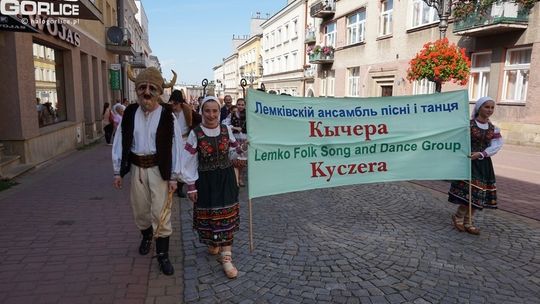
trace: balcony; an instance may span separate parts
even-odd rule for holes
[[[134,56],[136,53],[133,47],[133,44],[131,38],[131,34],[127,28],[122,28],[114,26],[112,27],[106,28],[106,49],[111,52],[119,55],[123,55]]]
[[[486,36],[506,32],[526,29],[528,25],[528,18],[529,12],[516,3],[508,1],[501,1],[503,2],[493,4],[491,8],[484,13],[473,13],[464,19],[454,23],[454,34],[458,35],[475,36]]]
[[[325,18],[332,17],[335,13],[335,1],[333,0],[323,0],[313,4],[310,8],[310,16],[316,18]]]
[[[306,31],[305,42],[307,44],[311,44],[316,42],[316,35],[314,30],[308,30]]]
[[[325,55],[321,52],[318,53],[309,55],[309,63],[314,64],[326,64],[333,63],[334,59],[334,54],[332,53]]]
[[[145,56],[143,52],[139,52],[141,53],[136,53],[131,62],[130,61],[130,65],[134,68],[142,68],[140,69],[147,68],[149,65],[148,60]]]

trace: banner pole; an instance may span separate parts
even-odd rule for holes
[[[472,180],[469,180],[469,198],[468,213],[469,215],[468,220],[468,225],[471,226],[472,226]]]
[[[249,223],[249,237],[250,253],[253,253],[254,249],[253,236],[253,228],[252,221],[253,223],[252,212],[252,201],[250,198],[248,201]]]

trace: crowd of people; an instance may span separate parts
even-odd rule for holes
[[[234,234],[239,228],[239,204],[238,200],[239,186],[245,184],[239,165],[245,170],[247,148],[246,131],[245,100],[238,100],[237,105],[242,111],[231,112],[232,97],[224,96],[225,104],[222,108],[219,98],[211,96],[203,97],[198,100],[198,112],[194,105],[186,103],[185,93],[175,89],[166,104],[160,98],[166,88],[173,87],[176,77],[169,83],[165,83],[159,71],[154,68],[146,68],[136,76],[129,76],[134,83],[138,101],[125,107],[118,103],[113,106],[105,103],[103,115],[105,138],[108,143],[112,142],[112,155],[114,176],[113,186],[118,189],[122,188],[124,176],[131,171],[130,199],[136,225],[139,229],[142,237],[138,250],[141,255],[147,255],[155,238],[157,259],[161,272],[166,275],[174,275],[174,268],[169,259],[169,238],[172,232],[169,213],[165,213],[172,199],[172,195],[175,191],[182,197],[186,196],[182,188],[186,184],[187,196],[193,205],[193,228],[198,234],[200,242],[207,245],[209,254],[218,255],[226,276],[235,279],[239,273],[232,261],[232,250]]]
[[[113,184],[115,188],[121,189],[124,175],[131,171],[131,187],[130,198],[136,225],[142,234],[139,253],[143,255],[149,254],[153,238],[156,243],[156,252],[160,269],[165,275],[173,275],[174,269],[168,257],[169,240],[172,230],[169,214],[163,212],[171,202],[173,193],[177,192],[182,197],[186,197],[182,186],[187,185],[187,197],[193,204],[193,229],[197,232],[199,241],[207,246],[208,255],[217,255],[226,276],[231,279],[238,277],[238,269],[233,265],[232,252],[235,231],[239,231],[240,209],[238,197],[240,187],[245,186],[245,171],[247,164],[247,145],[246,100],[240,97],[234,105],[230,95],[223,96],[223,105],[219,98],[212,96],[201,97],[198,101],[198,110],[188,103],[182,90],[173,90],[168,103],[163,103],[160,98],[165,88],[174,86],[175,76],[170,83],[165,83],[159,71],[154,68],[147,68],[131,79],[135,84],[138,101],[125,107],[118,103],[111,108],[107,102],[104,107],[103,117],[105,124],[105,137],[108,143],[113,139],[112,155],[114,175]],[[448,201],[460,204],[452,219],[455,229],[473,234],[479,234],[480,229],[473,225],[472,217],[475,211],[485,208],[496,208],[496,194],[495,177],[490,157],[502,148],[501,131],[490,122],[489,117],[493,114],[495,103],[490,97],[482,97],[476,104],[470,121],[472,176],[471,181],[456,181],[451,184]],[[473,211],[466,210],[471,196]]]

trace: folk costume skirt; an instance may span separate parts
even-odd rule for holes
[[[487,157],[481,160],[475,160],[471,161],[471,179],[472,185],[471,189],[472,197],[472,207],[476,209],[490,208],[497,209],[496,181],[492,161],[490,157]],[[453,203],[467,205],[469,204],[469,181],[453,181],[450,186],[448,201]]]
[[[198,232],[199,240],[202,243],[214,246],[227,246],[232,245],[234,232],[239,231],[239,213],[238,192],[239,192],[233,167],[231,166],[224,169],[217,169],[209,171],[199,171],[199,178],[196,182],[196,186],[198,193],[198,201],[194,204],[193,221],[193,228]]]

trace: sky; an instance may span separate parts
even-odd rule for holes
[[[273,15],[286,6],[288,0],[200,0],[196,1],[184,0],[143,0],[142,2],[149,21],[149,37],[152,54],[158,57],[162,67],[163,75],[167,80],[172,78],[171,68],[178,74],[177,84],[199,84],[206,77],[209,81],[213,79],[213,67],[222,63],[222,59],[232,55],[232,35],[249,35],[251,18],[257,12],[261,12],[261,16]]]

